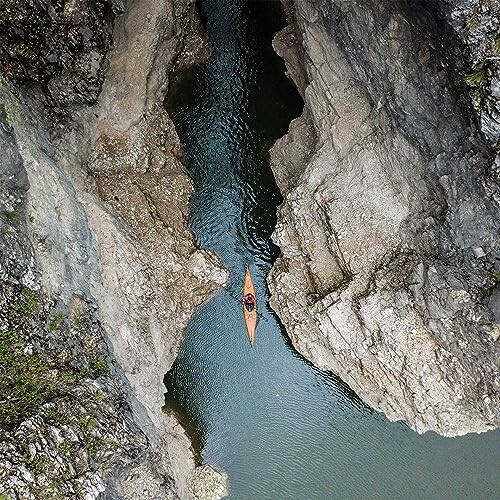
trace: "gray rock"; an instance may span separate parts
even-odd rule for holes
[[[195,498],[201,500],[219,500],[227,495],[227,478],[225,475],[218,472],[208,464],[207,464],[196,467],[191,476],[191,490]]]
[[[460,77],[454,66],[456,35],[434,6],[425,2],[417,8],[408,2],[365,3],[326,0],[293,2],[292,28],[296,45],[276,44],[305,98],[304,115],[291,124],[290,132],[273,146],[272,166],[285,199],[279,210],[274,239],[283,251],[269,278],[272,307],[277,311],[297,349],[320,368],[338,373],[368,404],[386,413],[390,419],[402,419],[419,432],[431,430],[450,436],[494,428],[499,425],[498,348],[494,341],[499,329],[489,302],[496,285],[495,260],[498,256],[499,214],[491,168],[493,159],[479,136],[464,96],[456,89]],[[303,82],[303,73],[297,74],[298,59],[307,73],[307,86]]]
[[[493,2],[481,0],[441,0],[440,5],[444,15],[448,20],[463,43],[464,54],[462,67],[465,74],[464,81],[472,88],[470,92],[475,109],[480,121],[481,129],[492,146],[498,145],[500,138],[500,102],[498,94],[498,82],[500,78],[500,37],[499,33],[500,19],[500,9],[497,2]]]
[[[7,332],[17,317],[16,310],[29,304],[31,319],[19,332],[26,347],[15,356],[41,356],[48,368],[42,375],[49,381],[75,374],[56,391],[53,386],[10,427],[0,434],[0,492],[26,498],[54,495],[70,498],[133,498],[140,490],[145,498],[191,498],[191,475],[195,465],[188,438],[174,417],[163,413],[164,395],[163,377],[175,359],[188,319],[196,307],[227,280],[227,273],[213,255],[197,250],[186,222],[191,185],[182,163],[182,149],[172,123],[162,106],[169,83],[176,73],[207,54],[207,46],[192,1],[140,0],[129,3],[113,27],[113,45],[110,38],[114,15],[124,9],[124,2],[102,3],[114,8],[101,13],[92,2],[77,2],[68,7],[70,18],[81,7],[78,37],[89,38],[88,44],[65,46],[61,39],[48,37],[28,59],[15,59],[21,64],[20,73],[6,71],[0,90],[0,107],[7,111],[0,116],[0,149],[5,152],[0,161],[0,201],[6,208],[0,213],[3,235],[0,245],[0,276],[7,307],[1,309],[0,332]],[[21,2],[18,16],[11,9],[0,14],[4,49],[21,50],[9,37],[18,30],[21,39],[34,34],[18,27],[30,12],[38,31],[50,33],[61,19],[48,2],[41,2],[33,12],[27,2]],[[2,51],[0,61],[4,68],[14,63]],[[60,111],[52,113],[55,99]],[[18,442],[26,443],[29,455]]]
[[[8,0],[3,5],[0,14],[0,63],[4,76],[28,86],[34,82],[42,84],[52,103],[62,107],[72,104],[93,103],[97,99],[104,77],[104,57],[112,43],[112,31],[115,14],[123,9],[123,2],[116,2],[105,0],[97,4],[88,0],[62,1],[42,0],[38,2],[15,2]]]

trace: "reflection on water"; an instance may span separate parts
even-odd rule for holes
[[[241,0],[202,0],[198,7],[213,45],[211,59],[184,76],[168,97],[169,108],[186,149],[188,167],[196,188],[191,201],[191,226],[201,247],[216,251],[232,274],[229,285],[196,311],[191,321],[179,357],[165,379],[167,405],[179,412],[195,435],[204,460],[229,473],[231,499],[422,498],[495,498],[500,484],[495,475],[499,464],[500,432],[449,440],[432,434],[419,436],[400,423],[389,423],[384,417],[368,408],[336,378],[315,370],[292,349],[275,315],[265,305],[267,294],[265,279],[277,250],[269,239],[276,221],[276,208],[281,199],[268,165],[266,151],[271,141],[284,134],[291,119],[301,113],[301,100],[284,74],[284,65],[271,49],[271,34],[282,27],[279,2],[245,2]],[[253,349],[249,345],[240,301],[245,265],[249,264],[253,275],[261,313]]]

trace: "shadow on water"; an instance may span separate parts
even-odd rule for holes
[[[177,360],[165,378],[167,408],[179,416],[201,458],[229,474],[231,499],[426,498],[496,498],[499,485],[496,470],[499,460],[499,432],[454,439],[443,438],[431,433],[419,436],[400,423],[389,423],[384,416],[366,407],[346,385],[310,365],[292,348],[283,328],[267,304],[266,276],[278,252],[270,239],[281,197],[269,167],[267,148],[272,141],[285,133],[291,120],[300,114],[303,103],[285,73],[284,64],[271,48],[272,35],[285,25],[278,1],[247,2],[243,0],[203,0],[196,3],[214,49],[209,59],[181,76],[165,101],[186,151],[186,162],[195,187],[191,201],[190,224],[200,247],[216,252],[230,272],[229,284],[194,312]],[[240,299],[245,266],[250,265],[255,284],[260,315],[254,346],[250,348],[243,320]]]

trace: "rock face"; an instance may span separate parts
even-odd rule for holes
[[[471,88],[470,94],[476,111],[479,117],[481,129],[493,146],[499,145],[500,137],[500,10],[497,2],[488,0],[442,0],[442,12],[465,45],[466,52],[469,57],[461,58],[464,62],[462,68],[465,73],[464,80]]]
[[[274,239],[283,251],[269,278],[272,307],[277,311],[297,349],[319,367],[337,373],[370,405],[386,413],[390,419],[402,419],[419,432],[431,430],[450,436],[499,426],[498,349],[499,326],[498,257],[499,214],[492,165],[495,159],[481,139],[454,61],[462,55],[460,42],[434,2],[346,2],[334,0],[287,2],[291,25],[275,38],[275,48],[282,56],[305,101],[303,116],[292,122],[289,133],[276,143],[272,151],[272,166],[285,199],[279,211]]]
[[[9,2],[0,14],[0,62],[5,79],[0,83],[0,232],[0,277],[1,283],[0,356],[13,360],[12,366],[30,366],[21,380],[17,372],[0,373],[0,382],[8,391],[0,402],[0,493],[17,498],[47,498],[51,496],[78,498],[191,498],[202,488],[203,474],[197,474],[187,437],[173,416],[163,413],[164,394],[163,377],[175,359],[185,326],[194,308],[225,282],[227,275],[213,255],[197,250],[186,224],[191,184],[182,164],[182,150],[172,123],[162,105],[170,79],[179,70],[206,55],[207,47],[192,1],[132,0],[126,5],[109,1],[82,2]],[[213,470],[207,488],[219,481],[219,490],[224,491],[224,478]],[[30,390],[19,397],[19,381]]]
[[[112,43],[113,22],[116,13],[122,13],[124,6],[122,1],[100,0],[93,2],[86,0],[69,1],[65,0],[42,0],[38,2],[21,2],[10,0],[4,0],[0,17],[0,63],[3,70],[13,80],[19,83],[26,82],[37,82],[46,89],[51,98],[60,104],[81,103],[94,103],[99,93],[104,77],[104,61],[107,51]]]

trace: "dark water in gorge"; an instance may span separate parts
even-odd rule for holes
[[[367,407],[337,378],[318,371],[293,350],[275,315],[265,305],[268,297],[264,279],[278,250],[269,240],[280,198],[265,155],[271,142],[285,132],[291,119],[301,113],[301,100],[284,74],[284,66],[271,47],[272,33],[284,26],[278,2],[247,3],[240,0],[202,0],[198,7],[213,45],[212,58],[183,76],[169,94],[169,109],[186,149],[188,167],[196,189],[191,201],[191,225],[199,245],[217,253],[231,273],[230,284],[207,303],[200,307],[192,318],[179,357],[165,379],[167,405],[179,413],[192,434],[204,460],[229,474],[231,499],[424,498],[497,498],[500,487],[498,476],[500,432],[449,439],[429,433],[421,437],[400,423],[392,423]],[[253,349],[249,345],[239,301],[245,266],[250,265],[256,286],[261,315]]]

